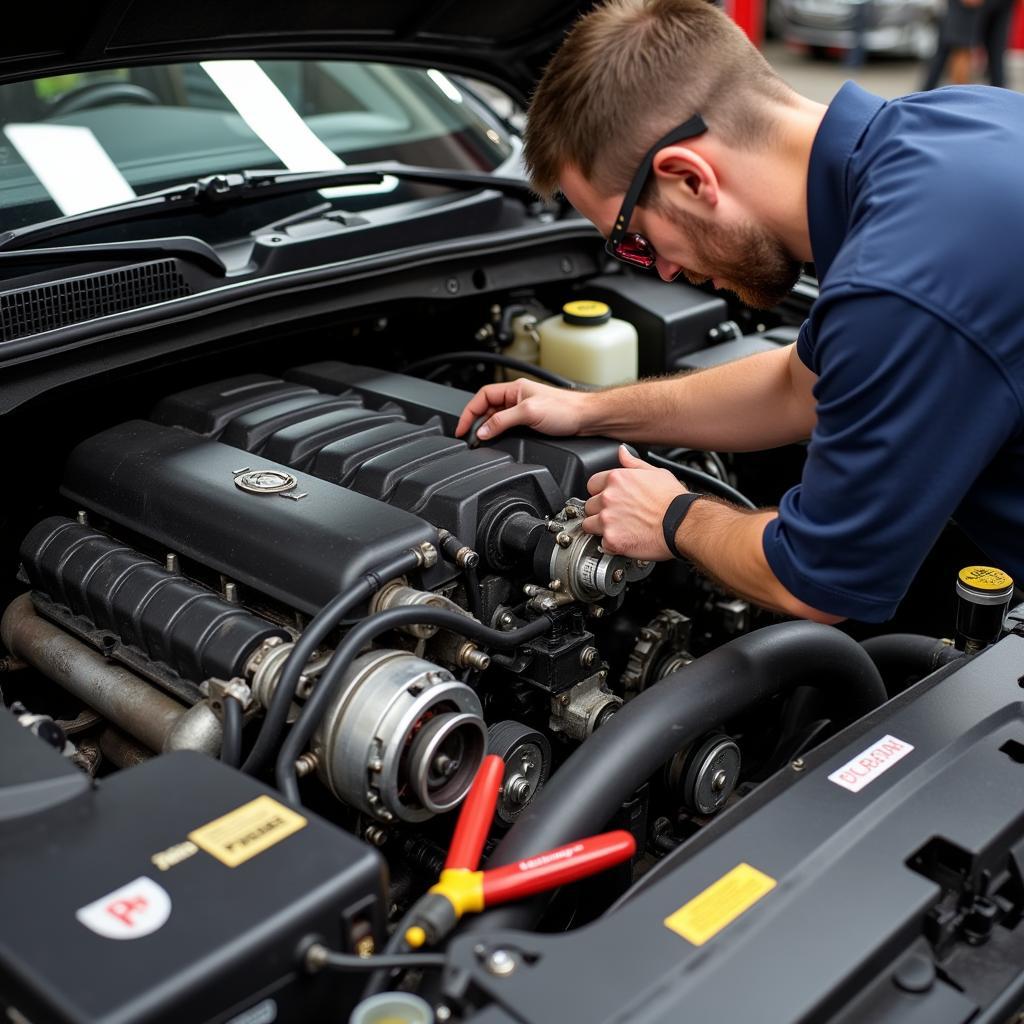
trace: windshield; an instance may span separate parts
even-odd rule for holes
[[[386,161],[455,169],[494,171],[517,152],[509,130],[467,83],[436,70],[347,61],[230,60],[85,72],[0,86],[0,231],[126,201],[140,194],[215,173],[259,168],[307,171]],[[326,190],[327,198],[344,198],[346,208],[394,202],[397,183],[392,177],[377,185]]]

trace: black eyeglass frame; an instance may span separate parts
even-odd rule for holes
[[[650,174],[655,156],[664,147],[704,134],[709,129],[699,113],[694,116],[662,137],[648,150],[638,166],[627,190],[605,247],[609,254],[631,265],[636,265],[633,261],[623,258],[617,250],[628,234],[628,227],[633,211]],[[642,240],[654,255],[653,247],[647,240]]]

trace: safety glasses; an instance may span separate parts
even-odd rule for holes
[[[635,206],[642,192],[652,168],[654,157],[662,148],[705,133],[708,128],[699,114],[694,116],[658,140],[647,152],[638,166],[624,197],[622,205],[606,243],[606,251],[621,261],[635,267],[646,269],[654,267],[658,255],[651,243],[641,235],[627,230]]]

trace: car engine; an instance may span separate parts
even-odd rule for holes
[[[515,441],[476,451],[449,435],[463,396],[439,385],[336,363],[298,368],[285,380],[249,375],[173,395],[157,404],[151,421],[131,421],[88,439],[72,451],[61,492],[79,510],[76,518],[49,517],[26,536],[20,555],[32,596],[13,605],[2,632],[11,652],[45,671],[53,671],[33,633],[59,629],[152,688],[152,704],[184,701],[179,716],[164,715],[158,734],[147,702],[110,720],[152,749],[220,750],[217,693],[237,696],[250,716],[268,708],[308,615],[370,578],[374,593],[349,611],[355,618],[400,608],[444,609],[453,626],[402,626],[388,646],[357,658],[325,714],[305,763],[342,803],[379,823],[425,821],[460,804],[487,750],[487,725],[478,680],[486,672],[488,707],[524,715],[541,727],[532,779],[510,779],[507,816],[521,808],[552,766],[547,732],[580,743],[623,702],[607,685],[607,665],[587,624],[614,610],[654,566],[603,553],[598,538],[581,532],[581,494],[588,475],[614,464],[615,445],[598,441]],[[458,622],[469,618],[508,632],[535,620],[548,627],[502,662],[459,631]],[[306,697],[329,658],[325,648],[304,669],[295,694]],[[408,572],[388,579],[373,574],[403,552],[415,556]]]
[[[553,932],[595,920],[647,872],[775,773],[886,699],[879,672],[859,644],[826,627],[785,622],[726,593],[683,563],[655,565],[608,553],[581,525],[588,478],[617,464],[617,443],[601,438],[556,439],[515,431],[485,445],[452,437],[470,393],[417,376],[324,360],[275,374],[247,373],[178,390],[151,403],[148,417],[117,422],[73,445],[60,479],[61,513],[41,516],[24,536],[19,551],[21,593],[6,607],[0,625],[15,714],[0,716],[8,765],[35,766],[0,799],[0,867],[59,898],[68,872],[87,871],[93,896],[53,958],[46,931],[0,937],[0,956],[20,959],[8,1000],[19,1020],[104,1021],[336,1019],[358,1002],[364,981],[321,971],[327,947],[369,958],[444,869],[456,818],[489,754],[505,765],[483,856],[488,865],[516,863],[606,824],[631,835],[636,854],[596,880],[563,889],[553,901],[486,914],[496,929],[538,919]],[[146,937],[150,945],[126,943],[125,985],[92,984],[110,970],[86,929],[108,939]],[[632,727],[657,701],[677,730],[666,743],[629,747]],[[931,641],[916,676],[958,656],[951,646]]]

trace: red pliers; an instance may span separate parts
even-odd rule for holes
[[[637,846],[630,832],[618,830],[583,839],[509,865],[485,871],[476,870],[493,818],[505,770],[504,760],[496,755],[489,755],[482,764],[461,810],[444,868],[437,883],[415,905],[406,920],[404,942],[410,949],[435,944],[451,931],[465,912],[477,912],[498,904],[533,895],[594,874],[632,857]]]

